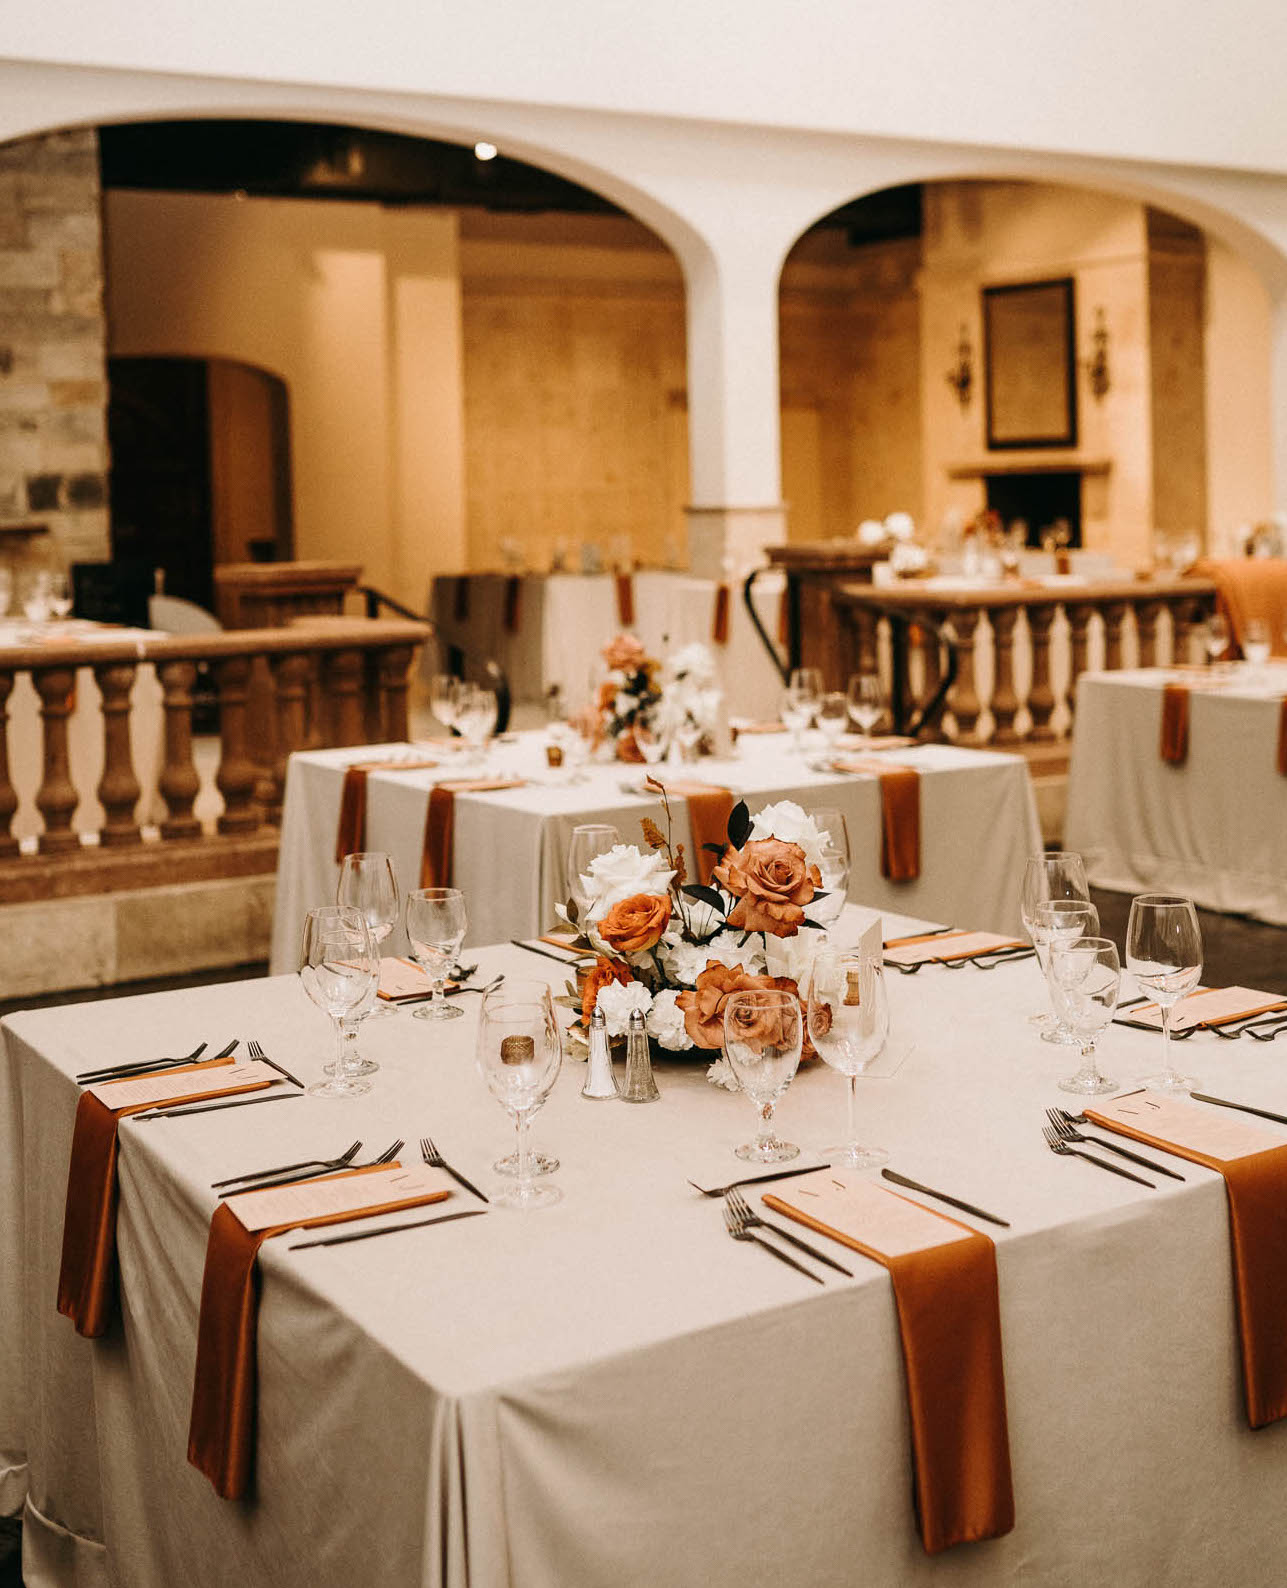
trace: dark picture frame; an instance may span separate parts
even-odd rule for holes
[[[1077,443],[1077,406],[1075,352],[1075,297],[1073,277],[984,288],[982,294],[984,334],[987,446],[989,450],[1074,447]]]

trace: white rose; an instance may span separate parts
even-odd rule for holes
[[[857,538],[860,544],[867,547],[873,547],[883,544],[886,538],[886,532],[884,524],[880,520],[869,519],[861,522],[857,530]]]
[[[717,684],[718,676],[716,664],[710,650],[702,643],[696,642],[680,648],[667,661],[667,673],[671,679],[700,687]]]
[[[708,1068],[706,1077],[709,1083],[723,1087],[731,1091],[739,1091],[740,1087],[735,1074],[726,1058],[722,1054]]]
[[[795,981],[802,996],[807,998],[809,980],[813,970],[815,958],[826,942],[826,932],[818,929],[802,928],[791,938],[781,938],[765,935],[765,974],[776,977],[788,977]]]
[[[616,845],[608,852],[595,858],[579,879],[588,901],[587,919],[592,922],[600,921],[616,903],[640,893],[662,895],[668,892],[674,872],[666,867],[662,856],[655,852],[643,853],[634,846]]]
[[[753,817],[750,837],[754,840],[773,838],[796,844],[804,851],[807,864],[822,868],[823,858],[828,846],[827,837],[820,831],[810,815],[794,802],[787,800],[766,806]]]
[[[897,541],[904,542],[910,541],[914,537],[915,531],[915,525],[911,516],[905,512],[896,512],[888,515],[884,521],[884,529],[889,536]]]
[[[751,974],[758,974],[763,967],[764,959],[762,934],[752,934],[742,946],[742,932],[727,930],[719,933],[707,943],[693,944],[680,941],[663,942],[661,953],[663,965],[669,978],[686,986],[692,986],[711,960],[732,969],[739,967]]]
[[[635,1009],[647,1016],[652,1004],[652,996],[644,983],[633,981],[627,984],[611,983],[599,989],[595,1007],[604,1014],[607,1034],[611,1037],[627,1035],[630,1015]]]
[[[691,1047],[692,1043],[685,1028],[683,1013],[677,1006],[678,991],[669,988],[660,990],[654,997],[647,1018],[647,1032],[659,1042],[662,1048],[671,1051],[684,1051]]]

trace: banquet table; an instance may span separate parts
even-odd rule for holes
[[[818,746],[806,757],[790,751],[784,735],[743,735],[733,759],[709,758],[664,774],[724,786],[745,798],[752,813],[776,799],[839,808],[845,813],[853,856],[848,896],[880,906],[1009,933],[1021,930],[1018,900],[1025,858],[1042,846],[1026,761],[1004,753],[928,744],[890,754],[888,760],[920,770],[921,876],[909,882],[891,883],[880,875],[880,794],[875,777],[810,770]],[[569,782],[545,766],[545,736],[534,730],[492,748],[488,769],[527,780],[522,788],[456,796],[453,884],[466,892],[470,945],[537,935],[555,925],[554,904],[567,898],[564,859],[573,826],[605,821],[619,828],[624,843],[641,843],[640,817],[661,815],[658,797],[642,789],[645,768],[618,763],[588,766],[582,782]],[[271,961],[274,973],[296,969],[300,925],[308,908],[335,900],[337,881],[335,841],[344,769],[350,762],[410,753],[405,745],[297,753],[288,764],[276,888]],[[471,777],[445,749],[440,767],[368,774],[366,847],[391,854],[401,889],[417,888],[429,790],[437,778]],[[674,801],[675,837],[693,855],[686,805]]]
[[[1084,675],[1079,679],[1064,834],[1066,846],[1083,854],[1090,882],[1120,892],[1166,891],[1184,894],[1201,906],[1287,926],[1287,777],[1277,770],[1281,702],[1287,694],[1287,663],[1269,663],[1258,670],[1235,664],[1212,675],[1164,668]],[[1187,758],[1179,765],[1162,760],[1159,748],[1164,687],[1171,682],[1190,686]]]
[[[447,1158],[487,1192],[509,1128],[471,1065],[478,1000],[446,1027],[426,1027],[404,1011],[363,1030],[363,1048],[382,1066],[368,1095],[342,1104],[317,1098],[121,1128],[118,1231],[122,1316],[103,1339],[83,1340],[54,1309],[76,1070],[240,1034],[310,1081],[331,1051],[325,1021],[288,977],[11,1015],[0,1028],[0,1511],[24,1511],[24,1576],[30,1587],[360,1583],[366,1588],[581,1588],[855,1584],[865,1588],[1001,1584],[1268,1588],[1281,1582],[1287,1424],[1249,1432],[1242,1408],[1224,1190],[1218,1176],[1191,1164],[1152,1191],[1047,1152],[1038,1130],[1069,1057],[1040,1044],[1026,1018],[1043,991],[1031,959],[986,972],[931,967],[890,981],[894,1074],[860,1081],[861,1129],[903,1172],[1009,1218],[995,1238],[1017,1522],[1008,1536],[927,1557],[915,1532],[899,1340],[886,1270],[833,1246],[854,1273],[819,1286],[724,1235],[719,1205],[690,1189],[745,1173],[730,1150],[753,1126],[747,1102],[707,1083],[701,1063],[659,1063],[660,1103],[639,1108],[583,1102],[581,1065],[570,1059],[535,1127],[539,1145],[561,1157],[561,1203],[329,1248],[292,1251],[286,1236],[261,1252],[257,1487],[253,1500],[225,1502],[184,1458],[211,1181],[246,1168],[431,1133]],[[1212,1088],[1287,1112],[1287,1080],[1271,1047],[1198,1035],[1184,1054]],[[843,1081],[818,1065],[801,1070],[778,1110],[781,1133],[813,1152],[841,1132]],[[1101,1047],[1105,1068],[1126,1081],[1154,1059],[1155,1035],[1114,1026]],[[546,962],[508,945],[480,949],[478,978],[556,975]],[[850,907],[840,932],[860,931],[870,914]],[[886,936],[925,924],[886,916]]]

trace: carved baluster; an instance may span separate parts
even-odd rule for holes
[[[1027,610],[1032,656],[1032,682],[1027,703],[1032,722],[1029,738],[1045,742],[1056,737],[1049,724],[1055,704],[1050,675],[1050,638],[1055,606],[1051,603],[1033,603]]]
[[[224,798],[225,810],[216,823],[221,834],[251,832],[260,825],[260,815],[254,800],[254,790],[259,774],[258,766],[248,755],[246,725],[248,686],[252,663],[250,656],[226,656],[215,663],[220,713],[221,757],[215,784]]]
[[[14,673],[0,670],[0,856],[12,855],[18,852],[19,846],[18,840],[11,834],[12,823],[19,804],[17,793],[10,779],[8,751],[8,700],[14,684]]]
[[[164,721],[164,763],[158,785],[169,814],[161,823],[161,836],[166,840],[199,837],[202,826],[192,811],[200,786],[200,779],[193,761],[191,727],[196,664],[189,660],[171,660],[157,663],[157,673],[162,688]]]
[[[274,825],[280,825],[288,757],[295,751],[305,748],[308,734],[308,715],[307,704],[312,671],[311,658],[305,653],[281,653],[271,657],[276,707],[277,756],[272,769],[272,791],[265,818]]]
[[[1104,665],[1106,670],[1120,670],[1123,665],[1123,634],[1127,606],[1125,602],[1114,601],[1102,604],[1102,612],[1105,629],[1105,660]]]
[[[1014,633],[1019,611],[1014,605],[987,609],[994,636],[994,686],[990,705],[994,721],[993,744],[1011,744],[1020,738],[1013,724],[1019,707],[1014,680]]]
[[[337,650],[326,654],[324,661],[324,694],[329,703],[331,728],[330,745],[345,746],[364,742],[363,719],[364,656],[361,650]]]
[[[1093,604],[1079,602],[1067,605],[1066,609],[1070,632],[1070,670],[1067,702],[1070,719],[1075,713],[1077,679],[1088,667],[1089,649],[1089,626],[1094,610]]]
[[[39,839],[40,851],[51,853],[73,850],[79,846],[79,836],[72,830],[71,823],[78,801],[78,795],[70,776],[68,744],[68,720],[72,712],[76,675],[73,667],[51,667],[32,670],[33,682],[40,698],[43,730],[43,766],[42,781],[34,800],[44,820],[44,830]]]
[[[1148,600],[1137,603],[1135,613],[1138,643],[1138,666],[1143,667],[1152,667],[1156,665],[1157,640],[1157,625],[1161,610],[1161,602],[1154,600]]]
[[[380,652],[378,658],[379,718],[380,726],[377,731],[385,742],[395,743],[405,741],[408,736],[408,713],[407,708],[408,674],[414,653],[410,646],[394,646]]]
[[[947,702],[956,721],[956,736],[958,740],[971,739],[982,707],[977,693],[975,675],[975,650],[977,631],[982,618],[981,610],[955,613],[951,621],[951,632],[956,644],[958,671]]]
[[[96,791],[105,811],[105,822],[99,839],[104,846],[120,846],[141,843],[141,833],[134,816],[141,790],[133,767],[130,734],[131,694],[137,672],[137,664],[131,660],[95,664],[93,671],[100,691],[103,722],[104,761],[103,772]]]

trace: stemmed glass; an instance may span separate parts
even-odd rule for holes
[[[779,718],[790,731],[792,748],[797,752],[803,751],[802,735],[812,721],[815,703],[814,698],[795,687],[789,687],[781,696],[779,706]]]
[[[413,891],[406,897],[406,930],[412,953],[429,978],[432,989],[432,999],[413,1010],[413,1018],[435,1020],[458,1019],[464,1013],[462,1009],[447,1002],[444,991],[445,983],[457,959],[467,926],[464,896],[460,890],[452,888],[427,888]]]
[[[1038,961],[1044,976],[1046,968],[1044,945],[1038,943],[1033,931],[1036,907],[1040,903],[1053,898],[1070,898],[1088,901],[1089,893],[1083,860],[1079,853],[1063,851],[1050,851],[1029,856],[1021,888],[1021,918],[1037,952]],[[1048,1028],[1053,1021],[1049,1013],[1043,1012],[1028,1017],[1031,1023],[1042,1028]]]
[[[50,616],[50,580],[47,570],[38,570],[26,576],[20,594],[20,600],[23,612],[29,621],[35,623],[44,623]]]
[[[846,696],[839,692],[828,692],[821,697],[817,705],[816,724],[824,739],[827,752],[833,754],[848,722],[848,704]]]
[[[516,1122],[518,1173],[514,1183],[494,1194],[493,1200],[502,1205],[524,1209],[541,1208],[561,1200],[561,1191],[547,1181],[543,1183],[534,1180],[528,1140],[529,1121],[546,1100],[560,1071],[561,1043],[543,1004],[506,1003],[484,1007],[480,1017],[477,1050],[478,1068],[489,1089]]]
[[[1097,908],[1086,901],[1062,898],[1044,901],[1036,906],[1031,931],[1038,958],[1052,992],[1054,1019],[1041,1032],[1041,1039],[1052,1044],[1073,1045],[1079,1040],[1064,1024],[1059,1015],[1059,1006],[1053,995],[1053,984],[1050,980],[1049,958],[1052,947],[1072,943],[1084,936],[1096,936],[1101,929]]]
[[[1049,952],[1048,979],[1060,1024],[1074,1035],[1081,1048],[1081,1067],[1072,1075],[1058,1081],[1060,1090],[1080,1095],[1097,1095],[1116,1090],[1117,1082],[1099,1073],[1094,1042],[1114,1017],[1120,986],[1120,965],[1115,943],[1099,936],[1083,936],[1071,942],[1051,941]]]
[[[1223,614],[1215,612],[1207,619],[1204,642],[1209,664],[1213,664],[1227,653],[1230,640],[1229,624]]]
[[[456,704],[461,681],[451,674],[439,673],[432,676],[429,691],[429,702],[432,713],[449,732],[456,726]]]
[[[569,841],[566,860],[567,886],[568,897],[576,904],[579,914],[578,925],[584,927],[584,917],[590,902],[583,880],[593,861],[622,843],[618,828],[609,824],[579,824],[574,827]]]
[[[758,989],[731,993],[724,1010],[724,1053],[742,1090],[756,1107],[759,1123],[756,1140],[736,1147],[737,1158],[756,1163],[774,1163],[792,1159],[799,1155],[799,1146],[779,1140],[772,1125],[775,1107],[797,1072],[803,1037],[800,1002],[795,993],[773,989]]]
[[[812,807],[809,814],[825,841],[820,867],[824,897],[811,902],[806,913],[822,927],[832,927],[845,907],[851,866],[851,849],[844,815],[838,808]]]
[[[377,949],[390,935],[400,916],[400,899],[392,860],[387,853],[358,851],[345,856],[342,864],[337,889],[337,904],[355,907],[365,920]],[[397,1012],[392,1005],[378,997],[370,1018],[384,1018]],[[372,1062],[363,1058],[360,1073],[370,1073],[379,1067]]]
[[[72,605],[72,597],[66,572],[58,571],[49,575],[48,598],[50,611],[55,618],[63,619],[70,613]]]
[[[332,1018],[336,1037],[336,1056],[330,1077],[307,1088],[311,1094],[327,1097],[353,1097],[369,1091],[371,1083],[353,1074],[348,1067],[343,1022],[357,1014],[363,1004],[373,998],[378,978],[379,954],[361,914],[346,906],[321,906],[308,911],[302,937],[299,976],[308,997]]]
[[[848,683],[848,713],[854,725],[862,736],[869,737],[883,710],[883,695],[879,678],[874,674],[851,674]]]
[[[507,1004],[531,1004],[544,1008],[557,1042],[562,1040],[554,1010],[553,995],[548,983],[532,978],[507,978],[501,985],[484,994],[482,1002],[483,1012]],[[534,1175],[552,1174],[560,1168],[560,1159],[530,1147],[530,1172]],[[516,1151],[497,1160],[492,1166],[496,1172],[512,1177],[519,1174],[519,1158]]]
[[[1264,667],[1271,653],[1271,644],[1267,626],[1263,620],[1251,619],[1246,624],[1241,643],[1244,657],[1250,668],[1257,672]]]
[[[1161,1073],[1144,1079],[1142,1084],[1156,1090],[1172,1092],[1189,1091],[1197,1082],[1195,1078],[1178,1073],[1173,1064],[1170,1025],[1173,1006],[1198,985],[1204,959],[1201,932],[1193,902],[1177,895],[1147,894],[1132,899],[1126,936],[1126,964],[1143,990],[1152,993],[1160,1008],[1163,1038],[1163,1067]]]
[[[808,991],[807,1019],[809,1036],[823,1061],[847,1078],[847,1139],[843,1146],[824,1149],[834,1166],[864,1168],[882,1165],[889,1158],[886,1149],[861,1145],[857,1139],[856,1114],[857,1078],[883,1050],[889,1031],[889,1008],[881,959],[872,955],[847,954],[825,949],[816,956]]]
[[[797,690],[812,702],[816,702],[823,693],[824,683],[821,669],[814,667],[802,667],[792,670],[789,680],[789,688]]]
[[[498,714],[498,702],[494,692],[478,685],[463,683],[459,688],[455,704],[455,725],[467,744],[471,759],[481,759],[488,741],[495,730]]]

